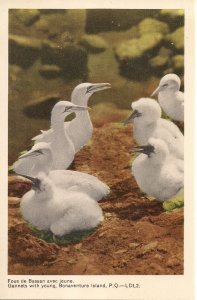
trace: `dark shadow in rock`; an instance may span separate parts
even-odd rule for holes
[[[10,35],[9,38],[9,64],[12,64],[21,66],[22,68],[26,69],[33,65],[37,58],[38,59],[40,55],[41,45],[40,41],[36,39],[33,39],[15,35]]]
[[[50,119],[50,117],[51,111],[53,107],[60,99],[60,97],[56,96],[50,96],[42,99],[37,102],[29,104],[28,106],[23,109],[23,111],[28,117],[36,119]]]
[[[106,31],[121,31],[127,29],[128,29],[132,26],[135,25],[144,18],[151,17],[157,17],[159,13],[159,9],[151,10],[142,10],[134,9],[130,10],[126,9],[88,9],[87,11],[86,32],[89,33],[96,33]]]
[[[139,197],[135,199],[135,198],[131,199],[132,196],[131,193],[128,193],[128,198],[127,195],[126,195],[122,197],[122,207],[119,205],[117,205],[117,208],[115,203],[114,207],[106,208],[103,209],[105,212],[116,213],[117,217],[124,220],[126,219],[134,221],[139,220],[144,217],[151,216],[155,216],[160,215],[163,211],[162,203],[157,201],[151,201],[145,198],[143,198],[139,199]]]

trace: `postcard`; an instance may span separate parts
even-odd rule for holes
[[[159,2],[155,0],[124,1],[27,1],[12,0],[1,4],[1,79],[3,83],[1,91],[1,131],[2,143],[1,168],[1,218],[0,235],[2,240],[1,263],[1,284],[0,299],[91,299],[174,300],[194,300],[194,90],[194,1],[182,0]]]

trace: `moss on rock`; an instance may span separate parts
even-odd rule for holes
[[[166,35],[165,40],[170,43],[178,50],[183,50],[184,46],[184,27],[181,27],[179,28],[170,34]]]
[[[84,35],[80,41],[79,44],[84,47],[85,47],[88,52],[96,53],[103,52],[108,46],[106,42],[103,38],[96,35]]]
[[[145,34],[154,33],[159,33],[163,35],[169,33],[169,28],[168,24],[165,23],[153,18],[146,18],[140,22],[138,26],[139,33],[141,36]]]

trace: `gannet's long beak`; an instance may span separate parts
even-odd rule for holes
[[[158,86],[151,95],[150,97],[153,97],[154,96],[160,91],[161,87],[162,86]]]
[[[85,110],[89,110],[90,108],[87,106],[73,105],[71,109],[73,111]]]
[[[150,154],[154,153],[154,148],[153,146],[148,144],[148,145],[139,146],[135,146],[131,148],[131,152],[136,153],[143,153],[149,156],[150,156]]]
[[[33,157],[40,156],[38,155],[43,154],[39,149],[37,150],[31,150],[26,153],[25,153],[18,158],[18,159],[22,159],[27,157],[31,157],[29,156]]]
[[[86,93],[93,93],[103,90],[111,88],[111,84],[109,83],[97,83],[95,84],[91,84],[87,89]]]
[[[16,174],[23,177],[24,177],[28,179],[32,182],[32,188],[35,189],[40,189],[40,183],[41,183],[40,179],[29,176],[30,175]]]
[[[132,122],[134,118],[142,116],[141,115],[141,113],[136,110],[135,110],[133,111],[132,111],[131,115],[125,120],[121,121],[121,123],[124,123],[122,124],[126,125]]]

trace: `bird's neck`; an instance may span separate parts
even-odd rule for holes
[[[79,96],[77,95],[76,97],[76,95],[72,97],[71,95],[71,101],[72,103],[77,105],[86,106],[88,105],[89,96],[88,94],[84,96]]]
[[[51,118],[51,128],[55,131],[56,131],[60,132],[61,130],[64,131],[64,122],[65,116],[56,116],[52,115]]]

